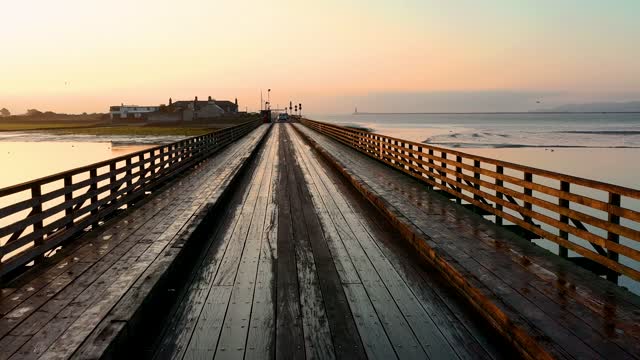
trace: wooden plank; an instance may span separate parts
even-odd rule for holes
[[[362,221],[348,204],[339,190],[333,187],[329,187],[329,193],[333,194],[333,198],[344,198],[338,201],[343,218],[349,225],[354,235],[378,273],[382,281],[394,299],[419,341],[424,350],[430,357],[443,358],[450,357],[454,352],[431,319],[416,299],[403,280],[391,265],[388,260],[380,251],[368,230],[364,228]],[[328,178],[325,172],[323,177]]]
[[[378,359],[385,360],[399,358],[396,355],[378,316],[363,285],[359,284],[344,284],[343,287],[354,317],[368,357],[370,359]]]
[[[42,310],[38,311],[31,318],[38,320],[38,323],[28,327],[22,326],[16,334],[26,335],[30,333],[29,328],[37,329],[30,340],[21,347],[14,357],[22,357],[39,356],[43,354],[56,340],[63,333],[95,302],[99,300],[105,293],[111,284],[110,280],[120,278],[127,270],[133,266],[138,256],[148,247],[143,244],[138,244],[112,267],[106,271],[94,282],[82,292],[71,302],[72,299],[60,299],[59,302],[67,305],[63,308],[56,305],[51,313],[47,312],[51,306],[45,306],[53,303],[47,303]]]
[[[217,325],[207,322],[214,321],[211,316],[201,315],[206,302],[209,307],[222,305],[218,304],[219,300],[207,300],[207,296],[211,297],[213,292],[218,290],[210,290],[219,266],[229,243],[230,236],[224,236],[224,228],[233,227],[242,209],[246,193],[237,200],[233,200],[232,204],[238,201],[240,206],[235,209],[233,204],[229,206],[229,211],[225,213],[220,226],[216,232],[205,257],[199,265],[197,273],[192,281],[185,297],[181,298],[177,311],[171,315],[170,322],[167,326],[166,333],[156,353],[156,357],[167,358],[181,358],[189,346],[197,346],[193,350],[189,348],[188,352],[194,355],[203,352],[209,353],[212,357],[216,346],[203,346],[203,342],[209,333],[206,329]],[[231,290],[228,286],[229,291],[223,307],[214,309],[209,308],[206,312],[222,311],[222,317],[220,321],[220,329]],[[195,336],[199,339],[195,344],[191,341],[194,330],[200,332]],[[215,339],[214,345],[217,341],[218,332]]]
[[[291,209],[291,203],[288,191],[283,191],[291,186],[288,174],[290,164],[287,160],[287,152],[284,146],[279,146],[279,180],[277,188],[282,190],[278,192],[278,221],[277,264],[276,315],[276,358],[285,358],[300,359],[305,357],[305,346],[302,327],[298,282],[296,274],[296,266],[293,230],[294,215]]]
[[[230,290],[222,302],[210,298],[215,291],[215,287],[209,292],[215,276],[226,251],[231,237],[224,233],[225,229],[234,228],[246,199],[247,195],[245,192],[234,197],[220,222],[211,242],[206,255],[199,264],[197,272],[192,280],[185,297],[180,297],[178,309],[171,316],[158,350],[156,352],[156,357],[165,358],[182,358],[186,350],[187,357],[197,357],[206,353],[210,359],[214,354],[219,335],[219,331],[212,334],[207,330],[211,328],[221,328],[231,292],[231,287],[225,287]],[[220,196],[215,188],[222,186],[219,181],[215,181],[218,185],[213,186],[215,192],[214,199]],[[209,316],[206,313],[222,314],[217,325],[218,316]],[[230,175],[234,172],[227,166]],[[222,174],[219,178],[230,176]],[[209,306],[205,313],[203,307]]]
[[[292,213],[297,215],[293,225],[293,233],[295,241],[295,256],[297,273],[300,292],[300,302],[306,354],[307,358],[328,359],[335,359],[334,348],[326,315],[322,293],[320,289],[315,263],[310,243],[304,208],[309,208],[311,204],[303,204],[300,196],[301,188],[305,186],[301,174],[295,174],[300,171],[296,156],[292,156],[295,151],[292,145],[292,140],[287,131],[287,135],[283,137],[284,141],[282,145],[287,147],[286,152],[288,156],[285,160],[289,165],[287,175],[291,184],[285,191],[289,192]]]
[[[260,251],[264,232],[267,202],[270,188],[273,159],[275,148],[273,132],[268,142],[261,157],[254,182],[259,186],[252,187],[248,201],[248,212],[243,212],[240,222],[249,222],[247,232],[243,234],[245,243],[236,276],[235,276],[231,298],[226,314],[215,357],[223,359],[243,358],[246,350],[247,336],[249,330],[256,283],[257,272],[260,259]]]
[[[312,203],[316,204],[315,211],[321,223],[322,230],[324,234],[334,263],[342,283],[361,283],[360,278],[353,264],[350,256],[338,233],[338,229],[331,219],[332,216],[340,216],[337,209],[329,200],[329,194],[323,185],[322,187],[322,181],[316,171],[311,171],[303,157],[300,158],[304,160],[301,165],[307,182]],[[304,151],[298,151],[298,154],[304,154]],[[301,145],[297,141],[296,146]]]
[[[473,231],[472,227],[464,225],[461,228],[458,224],[457,228],[461,230],[456,235],[454,240],[458,243],[464,241],[468,246],[464,249],[467,254],[473,254],[473,258],[509,286],[511,292],[521,295],[532,303],[527,308],[533,311],[540,311],[551,318],[564,329],[566,333],[572,334],[604,357],[611,358],[624,358],[628,355],[619,347],[604,339],[593,330],[585,320],[576,317],[566,310],[566,303],[571,300],[564,296],[557,298],[558,303],[553,303],[550,299],[543,295],[531,284],[534,280],[533,276],[526,271],[519,270],[520,263],[511,262],[508,258],[496,256],[482,247],[478,236],[469,237],[468,231]],[[545,331],[551,331],[551,325],[544,325]]]
[[[269,192],[260,195],[266,197],[266,209],[261,237],[262,237],[258,267],[249,329],[245,354],[245,359],[272,359],[275,355],[275,336],[276,312],[274,299],[276,275],[273,271],[277,263],[277,235],[278,227],[277,220],[278,216],[277,193],[278,177],[280,176],[278,172],[278,151],[280,131],[278,126],[272,129],[273,136],[272,157],[270,161],[271,170]]]
[[[319,283],[325,305],[326,316],[328,320],[335,352],[337,358],[356,359],[365,359],[366,355],[351,312],[343,290],[337,265],[333,258],[327,242],[321,234],[326,231],[321,224],[318,217],[320,212],[325,211],[321,208],[308,206],[302,207],[304,218],[307,224],[308,234]],[[303,177],[307,180],[306,186],[300,186],[302,204],[313,204],[312,192],[317,191],[314,184],[308,182],[313,180],[304,163],[300,162],[296,168],[298,178],[301,182]],[[308,149],[301,149],[298,140],[292,143],[296,148],[297,157],[301,159],[300,152]],[[336,232],[334,241],[340,242]],[[349,266],[353,267],[345,251]],[[316,202],[321,201],[316,194]],[[291,139],[293,133],[288,131]],[[356,273],[355,277],[359,280]]]
[[[624,358],[625,354],[619,352],[625,348],[632,348],[640,352],[640,347],[628,342],[622,341],[617,337],[610,337],[605,329],[609,326],[606,319],[609,315],[603,312],[595,313],[581,305],[573,292],[565,292],[554,289],[554,283],[543,283],[532,270],[536,268],[537,257],[533,256],[522,257],[517,250],[509,251],[509,258],[496,258],[480,248],[482,243],[492,247],[496,246],[507,248],[512,246],[495,234],[489,235],[484,228],[484,224],[473,221],[464,225],[467,231],[474,231],[475,236],[471,241],[477,250],[471,249],[478,259],[486,259],[485,263],[496,268],[494,272],[508,283],[515,289],[534,301],[536,305],[586,342],[592,347],[607,357]],[[509,261],[523,268],[519,271],[503,271],[508,265]],[[638,331],[626,331],[626,336],[633,336],[637,338],[640,334]],[[622,307],[620,317],[625,319],[633,314],[626,313]],[[615,347],[614,343],[620,345]]]
[[[212,359],[216,352],[216,347],[223,325],[227,308],[229,303],[232,291],[232,286],[216,286],[212,286],[203,308],[192,336],[184,355],[184,359]]]
[[[338,191],[328,182],[322,184],[327,187],[327,193],[333,195],[325,199],[339,210],[332,218],[338,229],[339,234],[345,244],[345,246],[351,257],[368,295],[381,321],[398,356],[411,358],[427,356],[424,352],[406,320],[380,276],[375,267],[360,243],[357,235],[353,230],[349,221],[345,219],[344,214],[337,203],[344,203],[344,199],[337,195]]]

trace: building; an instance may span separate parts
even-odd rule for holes
[[[223,115],[238,113],[238,108],[237,99],[233,102],[225,100],[216,100],[209,96],[207,101],[199,101],[197,97],[193,100],[175,101],[174,103],[171,98],[168,105],[152,106],[141,106],[131,105],[111,106],[109,111],[111,120],[128,119],[138,119],[150,122],[174,122],[204,120],[219,117]]]
[[[237,113],[238,111],[238,104],[237,99],[236,97],[235,102],[233,102],[226,100],[213,100],[217,106],[218,106],[224,110],[226,114],[229,113]]]
[[[158,106],[149,106],[127,105],[123,104],[119,106],[111,106],[109,110],[111,120],[124,119],[139,119],[143,120],[146,119],[148,114],[158,111],[161,108]]]
[[[225,112],[222,108],[218,106],[214,100],[210,96],[207,101],[199,101],[196,96],[195,99],[190,101],[178,101],[170,103],[169,107],[175,110],[181,110],[183,121],[188,121],[211,118],[222,116]]]

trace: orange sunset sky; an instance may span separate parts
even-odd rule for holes
[[[548,106],[579,102],[640,100],[640,0],[599,1],[595,0],[505,0],[305,1],[117,0],[103,1],[57,0],[3,1],[0,28],[0,106],[19,114],[29,108],[62,112],[106,112],[109,105],[124,103],[144,105],[211,95],[219,99],[238,98],[241,109],[259,109],[260,89],[272,88],[272,103],[304,102],[307,113],[351,112],[360,103],[370,107],[361,110],[402,111],[394,100],[400,97],[413,99],[410,111],[515,111],[535,109],[537,100]]]

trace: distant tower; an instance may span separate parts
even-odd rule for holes
[[[209,102],[212,101],[212,97],[210,96],[208,96],[208,100]]]
[[[169,98],[169,106],[172,106],[172,98]]]
[[[238,100],[239,99],[235,98],[235,111],[238,112],[239,110],[238,104]]]
[[[357,114],[358,112],[357,107],[355,107],[355,112],[353,113]]]

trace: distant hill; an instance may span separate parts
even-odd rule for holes
[[[640,101],[635,101],[631,102],[605,102],[581,104],[569,104],[547,109],[542,109],[534,110],[534,112],[640,112]]]

